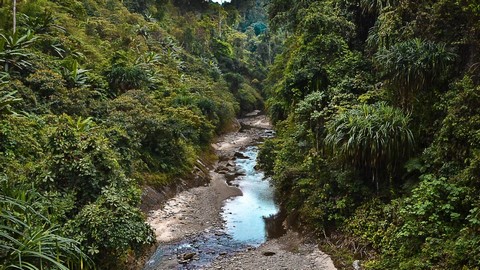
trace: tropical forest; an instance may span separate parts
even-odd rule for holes
[[[0,270],[66,270],[253,269],[376,269],[429,269],[480,270],[480,2],[476,0],[0,0]]]

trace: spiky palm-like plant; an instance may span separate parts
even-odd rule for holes
[[[432,83],[437,82],[441,79],[455,59],[456,55],[450,51],[444,43],[438,43],[416,39],[406,41],[395,44],[388,49],[382,49],[375,55],[375,59],[387,83],[395,92],[400,106],[406,110],[410,107],[416,93]]]
[[[52,269],[64,270],[73,269],[88,269],[91,263],[87,256],[80,250],[79,243],[71,239],[61,236],[58,227],[52,224],[48,218],[38,210],[41,201],[39,195],[31,191],[15,190],[16,198],[4,195],[2,189],[2,195],[0,195],[0,270],[15,269],[25,269],[29,270]]]
[[[372,105],[360,105],[340,114],[327,124],[327,135],[325,141],[327,147],[333,151],[334,155],[344,162],[364,171],[375,182],[378,190],[380,177],[392,178],[401,162],[407,158],[414,146],[414,137],[412,131],[408,128],[410,118],[401,111],[382,102]]]
[[[31,64],[28,60],[28,58],[31,54],[26,50],[36,39],[35,35],[30,30],[24,35],[20,35],[17,33],[12,34],[14,35],[0,34],[0,64],[3,65],[4,72],[10,72],[12,67],[21,70],[31,67]]]

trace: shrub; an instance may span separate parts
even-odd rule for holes
[[[63,78],[61,74],[49,69],[41,69],[37,70],[26,78],[26,81],[29,87],[41,97],[45,99],[49,98],[52,95],[56,93],[66,93],[66,82]]]
[[[143,215],[137,207],[140,190],[132,188],[126,189],[118,189],[110,187],[104,189],[101,196],[94,202],[85,206],[75,218],[68,223],[68,230],[70,235],[79,240],[87,253],[92,256],[99,266],[103,269],[110,269],[115,268],[124,263],[126,256],[130,251],[134,251],[137,255],[141,253],[145,247],[153,243],[155,239],[153,232],[147,223],[145,223]]]
[[[48,141],[47,148],[48,154],[44,164],[45,168],[43,168],[39,175],[43,188],[47,190],[55,190],[67,193],[74,193],[76,196],[76,210],[79,210],[84,205],[94,201],[101,193],[103,188],[113,185],[125,185],[128,181],[117,161],[117,155],[113,150],[108,140],[105,136],[102,131],[91,128],[80,128],[68,115],[63,115],[57,121],[56,128],[48,137]]]

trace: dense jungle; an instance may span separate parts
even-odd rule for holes
[[[138,269],[137,262],[150,255],[156,244],[156,234],[147,221],[148,211],[141,207],[146,189],[160,190],[193,180],[196,174],[219,162],[212,144],[221,136],[238,130],[238,120],[253,111],[264,111],[272,123],[276,134],[262,143],[256,161],[274,188],[275,198],[289,220],[289,227],[315,243],[317,248],[330,255],[338,269],[353,269],[352,263],[363,269],[480,269],[480,3],[476,0],[237,0],[217,2],[202,0],[0,0],[0,269]]]

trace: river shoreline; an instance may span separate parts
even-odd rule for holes
[[[212,146],[218,156],[218,160],[210,172],[210,183],[181,192],[155,210],[149,211],[147,221],[155,231],[156,238],[158,245],[168,245],[196,235],[202,232],[218,232],[224,230],[224,221],[221,214],[224,201],[229,198],[242,195],[241,190],[226,183],[240,173],[235,170],[235,166],[233,162],[241,150],[257,141],[266,135],[271,127],[270,123],[264,115],[252,115],[239,120],[244,129],[221,136]],[[257,248],[246,248],[239,252],[221,252],[210,266],[205,266],[200,269],[335,269],[329,257],[320,252],[314,244],[306,244],[298,234],[289,232],[278,239],[269,240]],[[182,264],[186,262],[176,257],[171,257],[162,261],[161,266],[147,269],[182,269]],[[264,256],[268,254],[273,256]]]

